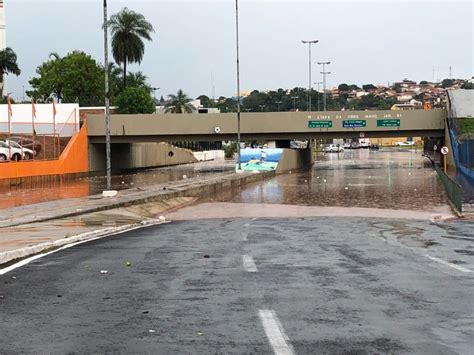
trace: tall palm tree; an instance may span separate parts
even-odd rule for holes
[[[113,56],[118,65],[123,64],[123,87],[126,88],[127,72],[127,63],[141,63],[144,53],[145,45],[143,39],[151,41],[151,35],[154,31],[153,26],[146,20],[144,16],[125,7],[119,13],[112,15],[107,25],[111,28],[112,44],[111,42]]]
[[[169,101],[165,105],[165,113],[191,113],[195,110],[194,106],[189,103],[192,101],[180,88],[176,95],[169,94]]]
[[[9,73],[13,74],[17,76],[21,74],[21,71],[18,66],[17,61],[17,56],[15,52],[9,47],[8,47],[0,51],[0,96],[3,92],[4,83],[3,80],[4,75]]]
[[[151,92],[151,86],[146,82],[147,78],[141,71],[138,71],[134,73],[132,72],[128,73],[127,77],[128,85],[130,86],[140,88],[138,87],[144,88],[149,91]]]

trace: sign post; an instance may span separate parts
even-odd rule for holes
[[[443,154],[444,158],[444,172],[446,175],[447,169],[447,155],[449,151],[448,147],[444,146],[441,149],[441,153]]]

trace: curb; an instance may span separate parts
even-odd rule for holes
[[[19,262],[4,268],[0,268],[0,276],[20,266],[25,265],[34,260],[43,256],[83,243],[130,231],[144,227],[169,223],[164,217],[159,217],[161,218],[147,220],[137,223],[124,225],[117,227],[110,227],[98,230],[83,233],[70,237],[60,239],[50,242],[41,243],[36,245],[8,251],[0,253],[0,266],[18,261]]]

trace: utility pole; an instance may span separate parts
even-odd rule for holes
[[[239,15],[238,8],[238,0],[235,0],[236,12],[235,20],[236,22],[236,58],[237,80],[237,141],[238,163],[238,170],[241,170],[241,138],[240,125],[241,121],[240,102],[240,73],[239,50],[239,28],[238,13]]]
[[[453,67],[449,66],[449,78],[452,79],[452,68]]]
[[[157,111],[156,108],[157,104],[156,99],[156,91],[160,89],[159,87],[152,87],[153,92],[154,96],[155,113],[156,115]]]
[[[105,84],[105,110],[106,142],[106,188],[108,191],[112,191],[111,176],[111,157],[110,134],[110,111],[109,90],[108,57],[108,33],[107,29],[108,24],[107,11],[107,0],[103,0],[103,20],[104,42],[104,68],[105,76],[104,80]]]
[[[307,97],[307,111],[312,111],[311,104],[312,83],[311,76],[312,71],[311,60],[311,45],[314,44],[318,43],[318,40],[302,40],[303,45],[304,44],[308,44],[309,54],[309,81]]]
[[[314,84],[318,85],[317,86],[317,108],[319,112],[320,110],[320,101],[319,96],[320,84],[323,84],[323,82],[315,82]]]
[[[326,104],[327,102],[326,95],[326,76],[327,74],[331,74],[331,72],[326,71],[325,66],[330,64],[332,62],[327,61],[325,62],[318,62],[318,64],[323,66],[323,71],[319,73],[323,74],[323,109],[325,112],[327,108]]]

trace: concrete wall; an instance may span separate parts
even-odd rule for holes
[[[311,167],[312,163],[312,158],[311,149],[284,149],[279,161],[276,171],[277,173],[281,173],[286,172],[292,170],[296,170],[303,169]]]
[[[141,168],[155,167],[193,163],[197,161],[192,152],[186,149],[178,148],[166,143],[133,143],[129,144],[113,144],[111,153],[112,170],[121,170]],[[90,171],[102,171],[106,169],[105,160],[105,144],[90,144]]]
[[[210,150],[212,151],[193,152],[194,157],[199,161],[220,160],[224,160],[225,158],[225,152],[222,150]]]
[[[350,111],[316,112],[242,113],[241,124],[242,140],[251,139],[280,140],[330,137],[339,138],[359,136],[359,133],[364,132],[366,137],[411,136],[442,136],[446,117],[446,110],[425,110],[393,111]],[[237,128],[236,114],[232,113],[222,114],[175,114],[141,115],[111,115],[111,136],[112,142],[121,143],[153,141],[218,141],[235,139]],[[88,132],[89,138],[94,143],[104,142],[105,126],[102,115],[89,115],[87,119],[89,128]],[[347,120],[360,120],[365,122],[365,127],[355,128],[345,128],[342,123]],[[377,120],[400,120],[400,127],[381,127],[377,125]],[[331,127],[325,128],[310,126],[309,121],[329,122]],[[217,134],[215,127],[220,127]]]

